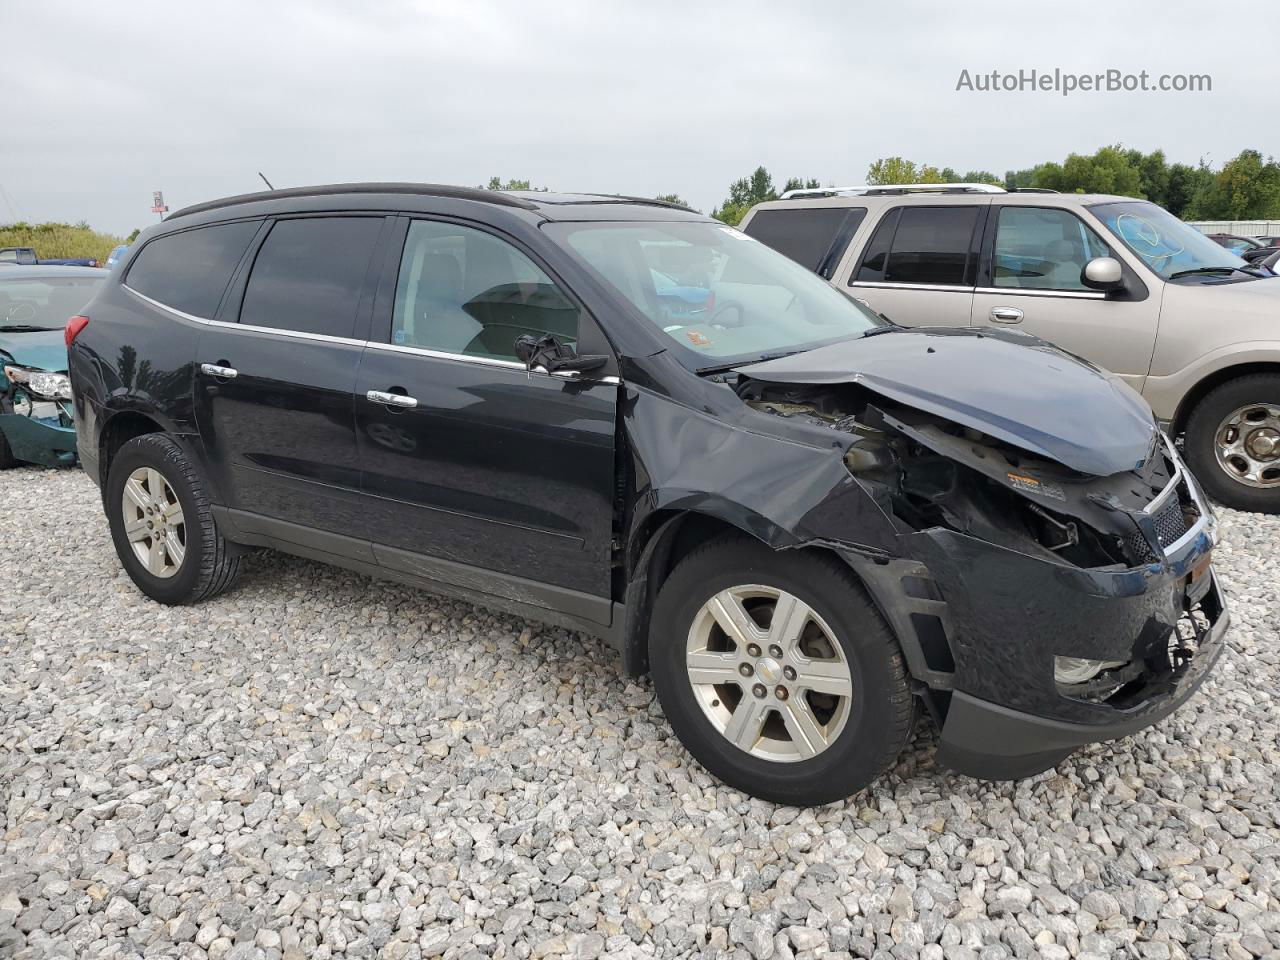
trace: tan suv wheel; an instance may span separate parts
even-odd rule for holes
[[[1255,512],[1280,513],[1280,374],[1260,374],[1240,378],[1215,388],[1198,403],[1187,423],[1185,441],[1186,460],[1207,492],[1228,507]]]

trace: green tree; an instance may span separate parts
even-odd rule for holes
[[[1168,178],[1163,206],[1176,216],[1193,219],[1189,212],[1195,199],[1210,189],[1213,181],[1213,173],[1202,159],[1198,167],[1182,163],[1171,164],[1168,169]]]
[[[777,199],[772,178],[765,167],[760,166],[751,174],[731,183],[729,189],[729,197],[716,209],[712,211],[712,216],[730,225],[738,224],[751,207],[759,203]]]
[[[1143,197],[1140,171],[1132,165],[1124,150],[1117,146],[1102,147],[1092,156],[1071,153],[1061,165],[1049,161],[1036,167],[1032,186],[1052,189],[1062,192],[1097,193],[1136,197]]]
[[[124,241],[128,244],[132,244],[137,238],[141,231],[141,228],[135,228],[127,237]]]
[[[818,179],[814,178],[810,178],[806,179],[802,178],[792,177],[787,180],[783,188],[783,193],[793,190],[804,189],[820,189],[821,185]]]
[[[547,191],[546,187],[532,187],[530,180],[509,179],[504,182],[501,177],[491,177],[487,185],[481,185],[479,189],[486,189],[496,191],[526,191],[530,190]]]
[[[921,182],[919,170],[914,162],[899,156],[878,159],[870,164],[866,177],[866,182],[871,185],[900,184],[910,184]]]
[[[1246,149],[1223,165],[1222,169],[1212,177],[1190,204],[1190,217],[1194,219],[1268,219],[1280,217],[1280,166],[1273,158],[1264,158],[1258,150]]]
[[[667,194],[659,194],[655,199],[662,202],[669,203],[692,209],[689,204],[685,201],[676,193],[669,193]]]

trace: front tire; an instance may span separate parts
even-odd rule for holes
[[[914,709],[903,660],[895,639],[856,577],[832,558],[811,552],[775,552],[756,541],[736,536],[709,543],[689,554],[662,584],[651,619],[650,664],[658,697],[671,725],[686,748],[709,771],[728,785],[765,800],[808,807],[844,799],[866,787],[894,762],[910,738]]]
[[[1280,374],[1257,374],[1230,381],[1212,390],[1196,406],[1187,422],[1184,441],[1185,456],[1196,477],[1209,494],[1228,507],[1245,511],[1280,513]]]
[[[239,572],[239,553],[219,534],[201,476],[174,437],[156,432],[134,438],[123,445],[111,461],[103,496],[114,545],[123,567],[140,590],[154,600],[167,604],[188,604],[210,598],[231,587]]]

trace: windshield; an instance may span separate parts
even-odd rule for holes
[[[93,296],[101,281],[99,277],[68,277],[41,279],[21,279],[7,280],[0,276],[0,330],[8,328],[23,328],[62,329],[69,318],[79,313]]]
[[[708,222],[607,222],[549,224],[547,230],[563,242],[668,337],[678,356],[693,369],[725,366],[807,349],[861,334],[885,322],[798,264],[735,229]]]
[[[1090,207],[1091,212],[1131,251],[1141,258],[1148,267],[1164,279],[1176,279],[1181,275],[1228,273],[1248,265],[1241,258],[1155,204],[1138,201],[1099,204]]]

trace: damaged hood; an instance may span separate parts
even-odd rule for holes
[[[1009,331],[961,328],[900,328],[890,332],[841,342],[783,358],[737,367],[738,373],[759,381],[801,384],[857,384],[891,400],[977,430],[1083,473],[1104,476],[1135,469],[1151,455],[1158,434],[1151,411],[1145,401],[1119,378],[1070,355],[1033,336]]]
[[[0,357],[7,356],[10,362],[30,368],[55,372],[66,371],[68,364],[63,329],[48,331],[36,331],[24,332],[0,330]]]

